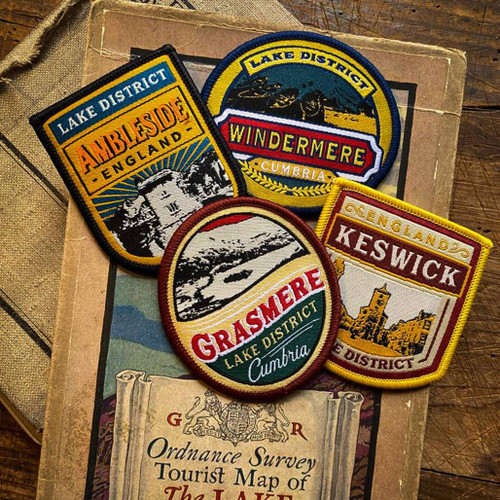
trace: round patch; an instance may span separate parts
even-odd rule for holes
[[[159,299],[163,323],[170,341],[180,356],[202,380],[223,392],[242,398],[266,398],[287,393],[300,385],[323,366],[335,340],[339,318],[339,289],[333,266],[325,249],[309,227],[286,209],[265,201],[251,198],[238,198],[218,201],[198,211],[187,219],[174,234],[162,260],[159,283]]]
[[[371,63],[354,49],[334,39],[318,34],[291,31],[262,36],[240,46],[220,62],[208,79],[203,90],[203,96],[233,154],[238,160],[246,181],[248,192],[254,196],[267,199],[299,211],[316,211],[322,206],[335,178],[339,176],[374,187],[379,183],[389,170],[396,156],[400,135],[400,125],[396,102],[385,80]]]

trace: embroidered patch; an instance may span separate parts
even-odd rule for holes
[[[251,198],[239,198],[219,201],[195,213],[176,231],[165,253],[160,271],[159,292],[160,308],[167,335],[181,357],[201,379],[223,392],[244,398],[264,398],[287,393],[303,383],[323,366],[332,347],[339,320],[339,298],[338,285],[333,266],[324,248],[308,226],[286,209],[265,201]]]
[[[205,84],[202,94],[232,152],[239,161],[250,194],[273,201],[298,211],[317,211],[322,207],[334,179],[339,176],[367,184],[374,187],[381,181],[393,163],[398,149],[400,134],[399,116],[394,98],[386,82],[374,66],[354,49],[329,37],[312,33],[292,31],[262,36],[240,46],[219,63]]]
[[[231,154],[174,49],[168,45],[157,51],[119,68],[32,118],[31,122],[58,169],[75,201],[104,249],[122,265],[136,271],[153,272],[158,270],[165,248],[173,232],[192,212],[219,198],[237,196],[245,193],[244,182]]]
[[[492,242],[481,235],[421,209],[353,182],[339,179],[335,183],[320,217],[316,231],[331,257],[339,279],[341,294],[341,316],[338,336],[327,365],[330,370],[347,378],[364,384],[387,388],[406,388],[420,386],[438,379],[446,372],[473,300]]]

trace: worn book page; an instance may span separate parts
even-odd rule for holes
[[[190,494],[194,496],[204,494],[215,499],[237,498],[243,490],[275,494],[286,491],[295,491],[294,498],[328,500],[335,488],[337,500],[349,498],[351,478],[353,470],[362,395],[354,392],[334,394],[322,391],[298,391],[283,400],[265,403],[247,403],[229,399],[212,391],[197,381],[149,375],[134,370],[124,370],[116,375],[116,402],[110,470],[109,498],[133,500],[155,498],[163,493],[171,499]]]
[[[201,434],[211,425],[211,434],[195,437],[210,441],[210,451],[221,445],[220,421],[216,426],[210,411],[197,422],[190,420],[196,398],[213,400],[174,354],[163,332],[156,297],[156,280],[126,273],[112,265],[94,241],[79,214],[71,202],[67,235],[56,348],[39,486],[39,498],[136,498],[148,491],[143,480],[149,472],[141,468],[148,463],[147,447],[155,437],[147,433],[161,420],[157,438],[185,428],[191,421]],[[337,34],[338,38],[356,47],[381,70],[394,91],[401,117],[403,131],[398,161],[381,189],[444,216],[448,212],[465,63],[460,53],[437,48]],[[347,399],[344,393],[358,394],[356,404],[326,410],[325,422],[331,422],[329,436],[337,435],[335,422],[344,421],[343,432],[334,440],[323,440],[323,461],[328,463],[320,488],[330,498],[342,498],[349,483],[348,498],[405,499],[416,498],[428,390],[385,393],[335,378],[325,371],[309,382],[304,394],[320,392],[325,400]],[[165,43],[173,43],[200,86],[215,63],[229,51],[250,38],[277,28],[249,26],[231,19],[131,5],[125,8],[113,2],[100,2],[93,13],[86,77],[88,82],[134,57]],[[282,425],[290,439],[275,444],[283,456],[297,456],[307,449],[300,446],[300,435],[292,433],[302,419],[279,420],[277,409],[268,426]],[[181,391],[187,402],[179,402],[175,391],[151,406],[154,385],[186,382],[199,386],[198,392]],[[203,500],[219,500],[211,490],[195,490],[196,480],[179,483],[163,485],[170,490],[159,498],[181,498],[184,485]],[[257,428],[258,418],[250,419],[251,409],[244,410],[237,400],[237,422],[244,413],[250,434]],[[179,405],[178,428],[167,423],[170,401]],[[256,498],[257,489],[244,485],[245,498]],[[311,407],[306,422],[314,426],[314,416],[322,412]],[[234,445],[222,438],[223,446],[241,448],[249,443],[239,441]],[[217,394],[222,414],[230,401]],[[297,492],[286,490],[274,493],[301,499]],[[230,486],[241,486],[233,475]],[[315,493],[305,498],[323,498]],[[143,36],[154,31],[155,37]],[[161,408],[158,416],[153,408]]]

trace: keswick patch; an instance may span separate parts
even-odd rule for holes
[[[323,366],[335,339],[339,316],[339,292],[333,266],[324,248],[308,226],[286,209],[265,201],[251,198],[239,198],[219,201],[193,214],[175,233],[167,249],[160,269],[159,296],[162,318],[168,337],[178,353],[195,373],[207,383],[223,392],[244,398],[266,398],[287,393],[303,383]]]
[[[238,160],[250,194],[270,200],[298,211],[316,211],[321,208],[335,178],[339,176],[375,187],[387,173],[396,156],[400,135],[400,122],[395,100],[386,82],[374,66],[354,49],[329,37],[312,33],[293,31],[262,36],[244,44],[229,54],[215,69],[205,84],[202,94],[232,152]]]
[[[335,183],[320,217],[316,231],[331,257],[339,279],[341,294],[341,314],[338,337],[326,366],[335,373],[364,384],[387,388],[406,388],[420,386],[438,379],[446,372],[468,314],[492,243],[481,235],[421,209],[353,182],[339,178]]]
[[[77,204],[103,248],[122,265],[137,271],[153,272],[158,270],[165,248],[173,232],[192,212],[217,199],[245,194],[244,182],[231,154],[174,49],[168,45],[161,49],[119,68],[32,118],[31,122],[58,169]]]

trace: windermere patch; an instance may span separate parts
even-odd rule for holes
[[[329,37],[305,32],[282,32],[257,38],[239,47],[222,60],[207,81],[203,90],[203,96],[233,154],[238,160],[250,194],[273,201],[293,209],[303,211],[317,211],[323,204],[335,178],[339,176],[375,187],[387,173],[396,156],[400,135],[400,122],[395,100],[384,79],[372,64],[352,48]]]
[[[244,182],[234,160],[189,76],[172,47],[167,46],[119,68],[32,118],[31,122],[58,169],[77,204],[103,248],[122,265],[137,271],[157,272],[166,246],[175,229],[194,211],[220,198],[237,196],[245,193]]]
[[[491,241],[472,231],[416,207],[353,182],[339,179],[335,184],[322,212],[316,231],[331,257],[339,279],[341,294],[341,315],[338,336],[326,366],[337,374],[364,384],[387,388],[406,388],[420,386],[438,379],[446,372],[468,314],[491,246]]]
[[[221,391],[245,398],[263,398],[287,393],[304,382],[323,365],[331,349],[337,331],[339,298],[337,281],[332,264],[324,248],[307,225],[287,210],[265,201],[248,198],[221,200],[192,215],[175,233],[165,253],[160,272],[159,295],[163,322],[169,339],[183,359],[200,378]]]

